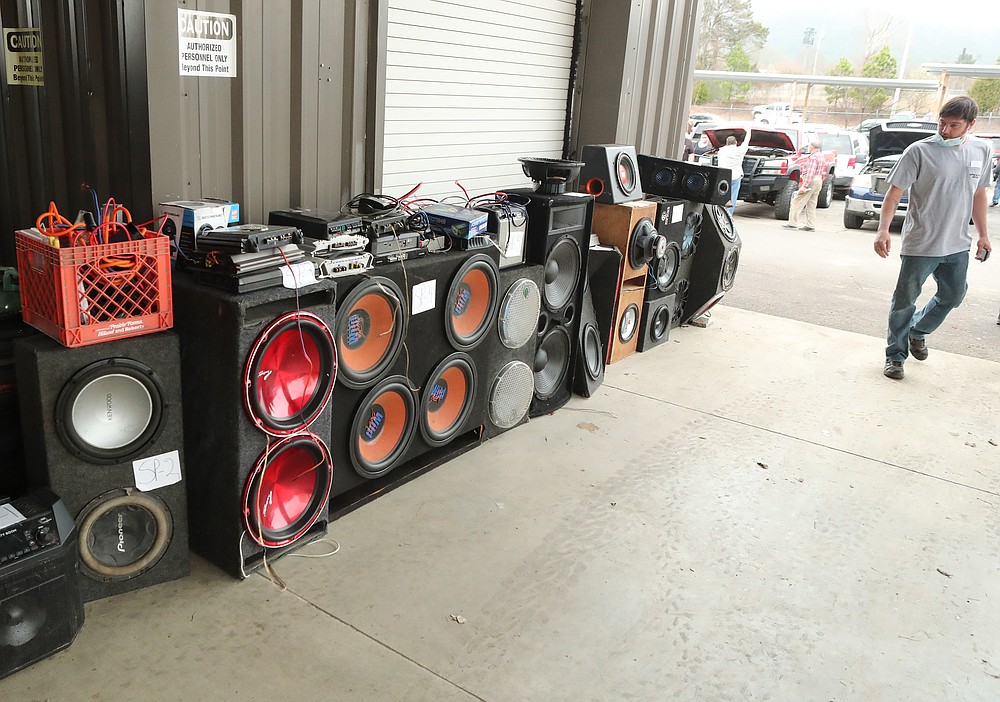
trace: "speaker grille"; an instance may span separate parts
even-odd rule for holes
[[[563,385],[570,366],[571,348],[571,342],[569,334],[563,326],[555,326],[544,335],[535,354],[534,377],[535,395],[542,400],[546,400],[553,396]]]
[[[164,399],[163,388],[158,376],[148,365],[126,358],[111,358],[92,363],[79,371],[63,386],[56,404],[56,428],[64,444],[76,456],[92,463],[111,463],[139,454],[158,437],[163,427]]]
[[[629,342],[634,336],[638,328],[639,318],[639,309],[635,303],[629,303],[619,319],[618,332],[619,340],[624,343]]]
[[[325,508],[332,484],[333,468],[328,449],[321,439],[309,432],[286,437],[267,447],[258,460],[245,485],[243,500],[243,520],[246,531],[258,546],[281,547],[296,541],[314,525]]]
[[[427,443],[433,446],[441,446],[452,440],[460,431],[470,416],[473,407],[477,382],[475,369],[471,358],[463,353],[455,353],[446,358],[437,366],[424,386],[420,410],[420,422],[421,432]]]
[[[490,392],[488,410],[491,423],[501,429],[509,429],[517,425],[522,420],[529,409],[534,392],[534,379],[532,371],[526,363],[514,360],[503,366],[493,381]]]
[[[541,305],[541,294],[538,287],[534,281],[526,278],[522,278],[515,281],[507,291],[500,306],[498,325],[500,339],[504,346],[511,349],[519,349],[535,337]]]
[[[407,314],[404,298],[398,286],[390,279],[383,277],[374,277],[360,282],[347,296],[339,306],[335,328],[340,380],[345,386],[356,389],[368,387],[377,381],[393,364],[401,351],[405,335],[404,324]]]
[[[694,253],[697,241],[701,234],[703,223],[703,217],[701,211],[697,210],[691,210],[685,217],[685,226],[683,238],[681,246],[681,253],[682,257],[688,257]]]
[[[675,188],[679,179],[679,170],[675,167],[663,167],[655,171],[653,180],[656,185],[663,189],[671,190]]]
[[[572,236],[562,236],[552,247],[547,255],[545,264],[544,277],[543,300],[546,307],[552,311],[558,311],[565,307],[572,299],[577,289],[582,264],[580,248],[577,242]]]
[[[332,392],[337,370],[336,354],[332,333],[324,321],[313,313],[293,311],[276,318],[262,331],[253,345],[247,360],[244,377],[244,404],[249,416],[256,426],[266,433],[279,436],[300,431],[313,422],[324,409]]]
[[[96,580],[105,581],[122,581],[136,577],[154,566],[164,554],[171,542],[173,533],[173,518],[167,505],[155,495],[127,488],[105,492],[93,500],[84,508],[77,520],[79,525],[79,553],[82,573]]]
[[[354,418],[350,436],[352,461],[357,472],[365,478],[375,478],[387,473],[404,454],[410,443],[416,424],[416,402],[404,376],[390,376],[373,387],[362,402]]]
[[[457,272],[449,289],[447,300],[446,332],[451,343],[456,349],[464,350],[472,349],[480,343],[490,328],[498,303],[497,265],[489,256],[479,254],[471,257]]]

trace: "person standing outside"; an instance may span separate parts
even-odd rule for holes
[[[995,183],[994,191],[992,201],[990,206],[993,207],[1000,205],[1000,156],[995,157],[995,163],[993,171],[993,176]]]
[[[800,172],[799,188],[793,197],[790,206],[788,224],[782,226],[787,229],[800,229],[804,231],[815,231],[815,213],[823,182],[824,160],[821,149],[819,138],[814,136],[810,140],[808,147],[809,155]],[[805,224],[799,228],[798,221],[803,214]]]
[[[908,206],[902,230],[900,251],[901,265],[889,313],[884,375],[892,379],[903,379],[903,365],[909,354],[920,361],[929,357],[925,338],[938,328],[950,311],[961,303],[967,291],[967,273],[972,237],[969,230],[970,214],[977,232],[976,250],[978,259],[985,260],[992,249],[987,232],[987,191],[991,183],[992,145],[968,133],[978,116],[978,106],[973,99],[963,96],[950,99],[940,110],[937,133],[906,148],[886,179],[889,186],[881,211],[873,250],[885,259],[891,248],[889,227],[901,197],[908,189]],[[915,304],[925,280],[932,275],[937,285],[936,293],[918,313]]]
[[[724,169],[729,169],[731,173],[730,201],[727,205],[727,209],[732,217],[737,202],[741,183],[744,174],[743,167],[743,162],[750,145],[752,128],[748,126],[745,129],[745,135],[743,141],[738,144],[736,137],[732,135],[727,137],[726,144],[717,151],[717,167]]]

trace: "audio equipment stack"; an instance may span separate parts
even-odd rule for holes
[[[704,314],[717,304],[734,284],[739,262],[741,241],[728,210],[720,205],[706,205],[690,274],[690,285],[685,298],[681,315],[682,324]]]
[[[333,464],[327,443],[332,419],[331,398],[337,377],[338,359],[332,331],[336,302],[336,282],[323,281],[297,289],[275,287],[239,295],[201,285],[180,271],[174,280],[175,328],[182,340],[181,366],[184,379],[184,410],[187,475],[192,549],[238,578],[326,533]]]
[[[657,212],[655,221],[658,233],[663,237],[665,244],[661,252],[649,262],[646,284],[646,293],[640,323],[637,351],[644,352],[667,341],[669,337],[669,331],[680,323],[680,310],[677,299],[683,300],[689,284],[688,279],[693,259],[693,246],[689,249],[686,256],[682,255],[686,222],[685,213],[688,204],[685,200],[653,197],[652,201],[656,203]]]

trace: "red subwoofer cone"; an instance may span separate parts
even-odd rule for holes
[[[294,542],[307,532],[320,517],[326,506],[332,484],[333,470],[329,451],[321,439],[308,432],[284,438],[269,446],[259,458],[245,485],[243,517],[246,531],[257,544],[266,547],[281,547]]]
[[[408,314],[402,293],[397,285],[390,279],[377,276],[361,282],[352,290],[338,307],[335,331],[339,363],[340,381],[348,388],[359,389],[371,386],[390,368],[401,352],[405,335],[404,324]]]
[[[459,350],[467,350],[475,347],[481,342],[490,328],[498,306],[498,276],[496,263],[486,255],[478,254],[469,258],[456,273],[448,292],[446,314],[446,332],[452,346]]]
[[[456,353],[449,356],[438,365],[424,385],[420,409],[420,428],[425,441],[432,446],[441,446],[452,440],[460,431],[472,412],[477,384],[475,369],[471,358],[463,353]]]
[[[416,426],[416,402],[413,392],[403,376],[390,376],[381,381],[371,389],[361,404],[354,418],[350,435],[350,447],[352,462],[359,475],[368,478],[377,478],[391,470],[408,449]]]
[[[283,436],[301,431],[316,419],[325,407],[330,397],[337,374],[337,356],[331,331],[322,319],[309,312],[294,311],[280,316],[269,323],[257,338],[247,359],[244,378],[244,401],[249,417],[262,431],[275,436]]]

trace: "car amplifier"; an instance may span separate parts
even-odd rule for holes
[[[330,239],[342,235],[361,235],[363,231],[362,219],[358,216],[336,213],[320,209],[304,208],[290,208],[292,209],[270,211],[268,219],[268,223],[272,225],[282,225],[295,227],[301,230],[305,236],[315,239]]]
[[[448,235],[454,238],[469,239],[484,234],[487,230],[488,217],[486,212],[464,208],[442,203],[435,203],[422,208],[422,212],[426,215],[431,231],[435,233]]]
[[[0,498],[0,564],[6,564],[46,549],[58,546],[65,542],[74,528],[74,521],[62,501],[50,490],[42,489],[16,499]]]
[[[195,251],[202,252],[215,250],[230,253],[243,253],[258,252],[289,244],[301,244],[303,240],[302,232],[294,227],[276,226],[257,224],[245,224],[241,226],[207,230],[195,236]]]
[[[378,256],[417,249],[420,245],[420,240],[419,235],[415,232],[404,231],[396,235],[385,235],[376,237],[371,239],[370,250],[373,255]]]

